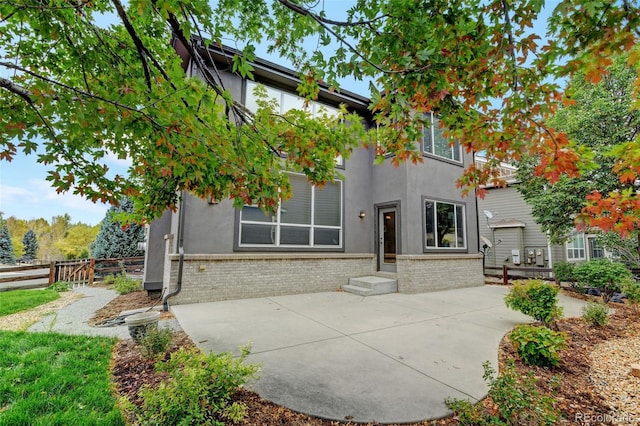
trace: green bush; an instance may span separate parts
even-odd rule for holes
[[[619,262],[613,262],[607,259],[598,259],[589,261],[576,266],[574,272],[576,280],[584,287],[594,287],[606,290],[618,292],[621,291],[621,285],[626,282],[633,279],[631,271],[623,264]]]
[[[105,285],[111,285],[115,283],[117,275],[111,274],[104,276],[102,282]]]
[[[234,358],[231,353],[203,354],[194,348],[190,349],[181,348],[171,356],[169,361],[156,363],[157,370],[167,373],[168,379],[155,388],[143,386],[139,393],[143,401],[142,407],[135,409],[138,421],[142,425],[224,425],[226,421],[237,422],[246,417],[246,405],[237,402],[230,403],[230,399],[237,389],[256,376],[258,369],[257,365],[248,365],[242,364],[250,352],[248,348],[243,348],[240,357]]]
[[[141,354],[148,359],[156,358],[164,354],[168,348],[172,338],[172,332],[169,328],[149,327],[145,335],[139,340]]]
[[[568,262],[558,262],[553,265],[553,272],[555,277],[558,282],[575,282],[575,264]]]
[[[632,280],[629,280],[622,284],[622,289],[628,300],[631,304],[635,305],[640,304],[640,284]]]
[[[446,406],[453,411],[460,425],[556,425],[562,416],[553,408],[553,398],[543,395],[537,390],[536,381],[532,372],[523,377],[519,374],[514,364],[513,360],[509,360],[506,364],[502,373],[496,378],[495,372],[488,361],[483,364],[484,370],[483,378],[490,388],[488,394],[496,405],[497,412],[485,410],[481,403],[474,405],[465,400],[449,399],[445,401]]]
[[[558,366],[560,360],[559,351],[567,347],[567,333],[557,332],[546,327],[527,325],[519,325],[510,333],[510,339],[514,345],[518,354],[527,365],[550,366]]]
[[[582,307],[582,316],[585,321],[591,325],[598,326],[602,326],[606,325],[608,321],[609,309],[606,304],[594,302],[590,302],[586,305]]]
[[[562,316],[562,308],[558,306],[558,288],[539,279],[524,281],[515,281],[513,287],[505,297],[505,303],[507,307],[521,312],[526,315],[530,316],[546,325],[550,324]]]
[[[130,293],[142,290],[142,286],[141,281],[134,279],[121,275],[115,277],[113,284],[116,291],[121,295]]]
[[[71,288],[71,284],[65,281],[57,281],[47,288],[56,292],[65,292],[70,290]]]

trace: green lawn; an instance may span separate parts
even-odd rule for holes
[[[110,377],[110,363],[112,350],[117,340],[110,338],[101,338],[82,336],[71,336],[54,333],[35,333],[0,331],[0,426],[41,425],[125,425],[113,393]]]
[[[60,297],[59,293],[48,289],[43,290],[15,290],[0,292],[0,316],[4,316],[32,308],[57,299]]]

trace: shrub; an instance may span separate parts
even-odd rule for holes
[[[102,283],[105,285],[111,285],[115,283],[116,279],[116,275],[110,274],[111,275],[107,275],[103,278]]]
[[[606,304],[602,303],[593,302],[589,302],[587,305],[583,306],[582,311],[584,320],[591,325],[596,326],[602,326],[606,325],[608,321],[609,309]]]
[[[546,325],[550,324],[562,316],[562,308],[558,306],[558,288],[539,279],[524,281],[515,281],[514,285],[505,298],[505,303],[507,307],[521,312],[526,315],[530,316]]]
[[[144,385],[139,392],[143,402],[142,407],[135,409],[139,423],[143,425],[224,425],[226,421],[237,422],[246,417],[246,405],[236,402],[230,404],[230,399],[237,389],[256,376],[258,366],[242,364],[249,353],[249,348],[244,347],[239,358],[234,358],[231,353],[203,354],[194,348],[188,349],[182,348],[175,352],[167,362],[156,363],[157,370],[167,373],[168,379],[155,388]]]
[[[613,262],[607,259],[598,259],[589,261],[576,266],[574,272],[576,280],[584,287],[594,287],[606,290],[619,292],[623,283],[633,278],[631,271],[623,264],[619,262]]]
[[[139,340],[141,354],[146,358],[149,359],[157,358],[165,353],[172,339],[172,332],[169,328],[149,327],[145,335]]]
[[[121,295],[131,293],[136,291],[140,291],[142,289],[141,282],[138,280],[132,279],[125,276],[120,275],[115,277],[114,282],[114,287],[117,292]]]
[[[514,345],[518,354],[526,364],[542,366],[559,366],[559,351],[567,347],[567,337],[566,333],[554,331],[546,327],[527,325],[521,325],[514,328],[510,335],[510,339]]]
[[[622,284],[622,289],[628,301],[633,305],[637,307],[638,304],[640,304],[640,284],[632,280],[629,280]]]
[[[531,372],[525,376],[521,376],[515,367],[513,360],[509,360],[506,364],[502,373],[497,378],[495,372],[488,361],[483,364],[484,372],[483,378],[490,388],[489,395],[495,404],[496,410],[488,411],[480,404],[474,405],[465,400],[447,399],[445,403],[449,409],[453,410],[460,425],[553,425],[558,423],[561,415],[553,408],[553,398],[543,395],[537,390],[535,378]]]
[[[558,262],[553,265],[553,272],[555,277],[558,282],[575,282],[575,264],[568,262]]]
[[[65,292],[70,290],[71,288],[71,284],[65,281],[57,281],[47,288],[56,292]]]

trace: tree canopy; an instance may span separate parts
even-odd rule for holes
[[[138,224],[132,224],[124,227],[120,219],[123,215],[132,213],[134,207],[132,201],[125,197],[120,200],[118,207],[112,206],[107,212],[100,226],[100,229],[95,239],[91,244],[90,248],[92,257],[102,259],[141,256],[145,253],[138,248],[138,243],[145,241],[145,232],[144,227]]]
[[[38,245],[37,237],[35,233],[31,228],[24,235],[22,241],[24,249],[23,250],[23,259],[31,261],[37,259]]]
[[[4,221],[12,238],[12,243],[16,253],[26,253],[28,243],[24,240],[27,234],[32,230],[35,238],[37,252],[33,258],[43,261],[84,258],[89,257],[90,244],[94,241],[101,225],[91,226],[78,222],[72,223],[69,213],[52,217],[50,222],[43,218],[26,220],[11,216]]]
[[[554,243],[562,242],[575,228],[574,220],[581,212],[587,203],[586,197],[595,191],[605,194],[615,191],[624,191],[628,184],[619,180],[614,169],[616,160],[610,154],[611,149],[634,140],[640,132],[640,111],[632,109],[634,82],[637,77],[636,71],[627,65],[628,57],[624,55],[614,59],[614,63],[606,69],[608,73],[597,84],[587,81],[583,72],[576,73],[571,80],[571,90],[570,95],[574,103],[560,108],[548,121],[548,125],[565,133],[577,146],[590,150],[597,166],[585,171],[578,177],[562,176],[552,185],[542,177],[536,175],[535,170],[541,160],[536,156],[523,157],[518,164],[518,190],[532,207],[533,216]]]
[[[459,184],[465,192],[481,190],[479,184],[500,181],[496,167],[500,161],[514,162],[526,154],[540,157],[535,173],[555,182],[563,175],[573,177],[594,166],[589,149],[575,144],[567,134],[545,123],[562,105],[574,102],[562,92],[560,81],[579,72],[594,83],[605,75],[614,55],[629,52],[628,62],[636,74],[632,108],[637,108],[640,11],[637,0],[602,1],[561,0],[554,7],[547,24],[547,41],[532,30],[545,1],[353,0],[342,11],[313,0],[218,0],[213,6],[203,0],[119,1],[14,0],[0,4],[0,158],[11,159],[18,150],[39,155],[37,160],[49,165],[51,183],[60,191],[72,190],[94,200],[117,202],[122,193],[134,199],[140,217],[152,218],[176,204],[181,189],[216,199],[232,197],[238,205],[251,201],[272,209],[289,187],[278,154],[287,152],[287,167],[303,171],[317,184],[333,178],[333,160],[338,153],[346,157],[355,143],[376,144],[379,161],[387,153],[395,154],[392,161],[421,161],[418,148],[425,111],[439,114],[449,137],[457,139],[469,151],[483,151],[489,161],[484,168],[469,165]],[[282,118],[269,109],[268,102],[254,116],[232,99],[217,68],[203,67],[202,78],[185,78],[180,58],[173,47],[178,41],[197,66],[210,63],[202,43],[233,44],[242,50],[227,66],[238,75],[251,78],[256,46],[266,44],[271,52],[292,62],[302,74],[299,93],[312,100],[323,83],[336,90],[342,77],[371,78],[371,109],[379,131],[365,133],[358,119],[347,115],[318,122],[300,110]],[[640,145],[637,138],[614,146],[609,153],[617,178],[628,186],[615,193],[592,192],[581,220],[626,232],[639,226],[640,204],[633,185],[640,170]],[[112,175],[105,160],[109,154],[132,159],[128,176]],[[108,26],[98,24],[105,15],[115,17],[116,23]]]
[[[12,265],[16,263],[16,260],[13,246],[9,232],[6,223],[0,226],[0,264],[7,264]]]

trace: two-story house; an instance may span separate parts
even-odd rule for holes
[[[302,174],[290,173],[293,197],[281,203],[276,214],[266,215],[257,207],[248,205],[241,209],[234,208],[230,200],[204,200],[185,194],[177,212],[167,211],[162,217],[152,222],[148,230],[144,285],[147,290],[164,290],[166,298],[173,304],[328,291],[335,291],[348,283],[351,278],[374,276],[396,281],[398,292],[410,293],[483,284],[482,259],[478,249],[478,218],[475,197],[462,198],[455,182],[474,157],[443,138],[436,118],[432,117],[433,125],[425,131],[421,146],[424,162],[418,165],[406,164],[394,167],[389,158],[381,165],[374,165],[375,148],[356,147],[348,160],[338,159],[335,170],[341,177],[321,189],[312,186]],[[295,72],[270,62],[257,59],[253,64],[256,83],[230,73],[224,76],[226,87],[249,109],[255,108],[253,89],[257,83],[265,85],[270,97],[276,100],[283,112],[302,103],[294,90],[299,80]],[[341,104],[358,113],[370,123],[367,98],[347,91],[334,92],[322,88],[317,100],[309,108],[333,111]],[[232,50],[211,47],[208,57],[227,64]]]

